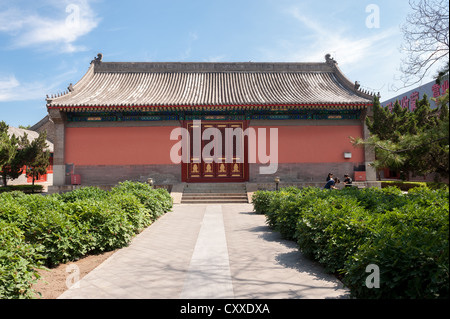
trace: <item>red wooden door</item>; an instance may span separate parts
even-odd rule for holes
[[[223,122],[211,122],[205,121],[200,124],[193,122],[188,122],[186,126],[189,133],[189,156],[188,154],[189,163],[183,163],[183,181],[190,182],[242,182],[248,180],[248,167],[244,135],[239,134],[237,130],[241,130],[241,133],[245,130],[245,122],[241,121]],[[234,130],[235,134],[231,134]]]

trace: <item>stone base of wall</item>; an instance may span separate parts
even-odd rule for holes
[[[162,185],[170,185],[178,183],[181,181],[181,165],[125,165],[121,166],[100,165],[96,166],[76,166],[74,174],[79,174],[81,178],[81,185],[89,186],[90,185],[113,185],[128,180],[144,182],[147,182],[148,178],[152,178],[155,184]],[[71,185],[71,177],[66,175],[66,185]]]
[[[107,165],[85,166],[75,166],[74,173],[81,175],[81,185],[114,185],[120,182],[127,180],[146,182],[148,178],[152,178],[155,185],[172,185],[181,183],[181,165],[175,164],[171,165],[125,165],[117,166]],[[364,167],[363,163],[356,163],[299,163],[279,164],[275,173],[271,174],[260,174],[260,167],[268,166],[264,164],[249,164],[249,183],[272,183],[276,176],[280,178],[281,182],[307,183],[316,183],[320,184],[325,183],[328,173],[332,173],[343,182],[344,174],[349,174],[354,180],[354,171],[360,170]],[[71,176],[65,176],[65,185],[71,185]]]
[[[344,163],[297,163],[279,164],[276,173],[272,174],[260,174],[259,168],[268,165],[262,164],[249,164],[250,178],[249,182],[258,182],[262,183],[266,182],[270,183],[274,181],[275,177],[279,177],[282,182],[296,182],[321,183],[325,183],[328,173],[332,173],[342,181],[344,178],[344,174],[349,174],[352,179],[354,179],[354,172],[357,170],[363,170],[364,166],[364,163],[356,163],[347,162],[349,163],[342,162]]]

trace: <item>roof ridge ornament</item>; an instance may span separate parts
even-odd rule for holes
[[[330,54],[326,54],[325,57],[326,64],[330,66],[331,67],[335,67],[337,65],[337,61],[333,58],[332,58]]]
[[[102,62],[103,55],[102,53],[98,53],[97,55],[98,56],[94,58],[91,62],[91,64],[93,63],[98,64]]]

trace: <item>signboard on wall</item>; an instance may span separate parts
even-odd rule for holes
[[[74,174],[74,164],[72,163],[66,163],[65,167],[66,173],[65,171],[66,175],[66,176],[70,176],[70,175]]]

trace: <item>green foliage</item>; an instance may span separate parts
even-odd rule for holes
[[[123,193],[125,194],[116,193],[112,195],[109,199],[111,202],[119,206],[121,211],[125,213],[127,219],[131,224],[136,233],[140,232],[145,228],[149,226],[153,221],[152,217],[148,209],[141,203],[137,197],[132,194]],[[167,212],[168,210],[164,211]]]
[[[448,267],[449,263],[449,203],[449,194],[448,189],[431,190],[425,187],[415,187],[406,194],[394,186],[382,189],[373,188],[361,189],[346,188],[339,191],[332,191],[315,188],[307,188],[300,190],[283,190],[276,192],[258,191],[253,196],[256,211],[264,212],[269,226],[281,233],[283,237],[297,242],[301,251],[318,261],[329,271],[341,275],[343,281],[350,289],[353,296],[359,298],[449,298],[449,290]],[[376,264],[380,269],[380,289],[367,288],[365,282],[368,275],[365,268],[370,264]]]
[[[43,187],[44,186],[35,184],[36,185],[12,185],[0,187],[0,193],[7,192],[22,191],[20,192],[27,193],[39,193],[43,191]]]
[[[40,247],[26,242],[22,231],[16,225],[0,219],[0,299],[21,298],[19,299],[29,298],[33,298],[34,294],[30,286],[39,279],[39,274],[37,271],[41,266],[41,262]]]
[[[95,253],[117,249],[128,245],[133,236],[148,226],[160,216],[172,208],[172,199],[169,193],[163,189],[156,190],[141,183],[127,182],[109,192],[93,187],[86,187],[68,193],[45,196],[39,195],[27,195],[18,191],[0,194],[0,298],[30,298],[34,295],[31,290],[32,276],[36,276],[35,269],[41,264],[50,267],[80,258],[90,253]]]
[[[112,194],[128,193],[132,194],[137,197],[139,201],[143,204],[145,208],[149,210],[150,218],[156,219],[166,212],[171,210],[173,205],[173,201],[170,195],[166,190],[162,189],[153,189],[149,184],[137,182],[126,181],[120,183],[111,190]]]
[[[101,190],[101,189],[97,187],[90,186],[88,187],[84,187],[68,192],[57,195],[64,202],[68,203],[70,202],[81,201],[89,199],[103,200],[107,198],[109,195],[107,191]]]
[[[379,216],[377,220],[370,240],[363,244],[346,264],[346,271],[345,282],[352,290],[354,294],[361,298],[449,298],[449,253],[448,240],[449,236],[448,223],[449,213],[448,204],[441,203],[431,206],[422,206],[414,201],[403,207]],[[364,270],[368,264],[377,264],[380,269],[380,289],[368,289],[362,285],[367,275]]]
[[[51,152],[47,149],[48,145],[46,143],[46,131],[39,133],[38,137],[30,142],[25,146],[23,158],[25,163],[27,166],[26,172],[28,176],[32,177],[32,183],[34,186],[34,181],[41,175],[47,174],[47,169],[49,165],[50,153]]]
[[[367,140],[351,139],[355,145],[369,145],[375,148],[376,159],[373,165],[378,169],[389,167],[405,174],[411,173],[418,176],[437,172],[436,178],[448,178],[449,170],[449,124],[448,91],[443,98],[439,100],[439,107],[432,109],[428,98],[425,94],[422,99],[416,101],[416,107],[413,112],[403,109],[397,100],[391,112],[388,107],[382,108],[378,98],[374,97],[373,108],[373,117],[366,117],[366,123],[371,135]]]
[[[252,194],[252,202],[255,213],[262,214],[266,213],[266,210],[268,207],[272,198],[272,197],[275,193],[271,191],[258,191]]]
[[[8,130],[9,126],[5,122],[1,121],[0,124],[0,171],[3,181],[3,186],[7,187],[7,179],[11,177],[16,178],[21,174],[17,174],[15,167],[12,167],[12,163],[17,162],[15,161],[18,151],[18,144],[19,140],[14,136],[10,137],[8,134]]]
[[[427,187],[431,189],[448,189],[448,184],[436,182],[417,182],[395,181],[381,181],[381,186],[382,188],[389,187],[396,187],[403,191],[408,191],[414,188],[421,187]]]

